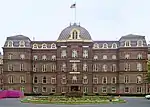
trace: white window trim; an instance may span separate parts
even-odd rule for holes
[[[126,40],[124,46],[125,47],[131,47],[131,41],[130,40]],[[127,42],[129,42],[129,46],[127,46]]]

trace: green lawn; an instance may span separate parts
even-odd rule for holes
[[[81,98],[69,98],[62,96],[52,96],[46,97],[42,96],[40,97],[27,97],[20,101],[23,103],[28,103],[43,104],[101,104],[116,103],[123,103],[127,102],[122,99],[114,98],[113,97],[112,102],[109,101],[109,97],[103,96],[85,96]]]

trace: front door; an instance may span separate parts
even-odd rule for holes
[[[71,86],[71,92],[74,91],[80,91],[79,86]]]

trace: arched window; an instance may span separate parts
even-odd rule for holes
[[[78,33],[75,29],[72,33],[72,39],[78,39]]]
[[[51,45],[51,49],[56,49],[56,44],[54,43],[52,44]]]
[[[137,42],[137,46],[140,47],[144,46],[143,45],[143,41],[142,40],[138,40]]]
[[[42,46],[43,49],[47,48],[47,44],[43,43]]]
[[[102,70],[106,72],[107,70],[107,65],[103,65],[102,69],[104,69]]]
[[[107,59],[107,55],[103,55],[103,59]]]
[[[33,48],[36,49],[38,48],[38,44],[33,44]]]
[[[113,43],[112,46],[112,48],[117,48],[117,44],[115,43]]]
[[[126,42],[125,40],[125,47],[130,47],[131,45],[131,41],[127,40]]]
[[[98,43],[94,43],[93,48],[98,49],[99,48],[99,44]]]
[[[107,77],[102,77],[102,83],[105,84],[107,83]]]
[[[7,46],[8,47],[13,47],[13,41],[8,41]]]
[[[44,76],[42,80],[42,83],[46,83],[46,77]]]
[[[21,40],[19,43],[19,47],[25,47],[25,41]]]
[[[108,48],[108,44],[106,43],[104,43],[102,48]]]
[[[116,55],[112,55],[112,59],[116,59]]]
[[[136,81],[136,83],[141,83],[142,81],[142,77],[141,76],[137,76]]]

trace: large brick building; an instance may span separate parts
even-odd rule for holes
[[[109,93],[132,94],[143,94],[147,93],[147,86],[144,81],[147,70],[147,63],[148,47],[144,36],[130,34],[125,36],[120,37],[119,41],[96,41],[92,40],[91,36],[88,31],[84,28],[77,24],[72,24],[63,30],[60,34],[57,41],[31,41],[28,37],[21,35],[7,37],[6,41],[3,48],[3,63],[4,64],[0,65],[1,69],[1,79],[0,86],[4,89],[18,89],[23,91],[26,93],[40,93],[49,94],[54,93],[59,94],[67,92],[74,90],[78,90],[84,93],[92,94],[99,93]]]

